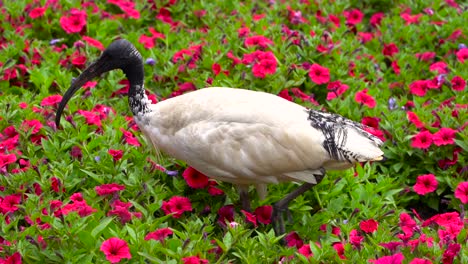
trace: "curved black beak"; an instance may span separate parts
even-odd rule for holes
[[[60,121],[61,116],[66,105],[71,98],[78,89],[82,87],[85,83],[100,75],[105,72],[109,71],[109,65],[103,57],[101,56],[97,61],[93,63],[84,70],[72,83],[69,89],[64,94],[56,112],[56,116],[55,121],[57,127],[59,127]]]

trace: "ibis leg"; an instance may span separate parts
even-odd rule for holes
[[[323,175],[314,175],[316,179],[317,183],[316,184],[310,183],[305,183],[285,196],[284,198],[277,202],[273,205],[272,222],[274,229],[276,235],[278,236],[284,234],[285,232],[284,214],[289,212],[288,207],[289,203],[300,195],[304,193],[320,182],[323,178],[325,173],[323,169]],[[288,219],[291,216],[288,214]]]
[[[251,212],[250,198],[248,193],[249,187],[248,185],[239,185],[238,187],[239,193],[242,209],[246,211]]]

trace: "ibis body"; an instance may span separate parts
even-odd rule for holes
[[[56,122],[58,127],[64,107],[75,92],[88,81],[105,72],[115,69],[122,69],[130,83],[129,94],[129,106],[140,129],[157,150],[183,161],[209,177],[237,185],[241,191],[241,200],[246,199],[245,195],[250,185],[256,186],[260,197],[265,198],[267,184],[293,181],[306,183],[275,204],[274,216],[286,208],[290,201],[320,181],[327,170],[338,170],[350,168],[357,162],[381,160],[383,153],[380,149],[382,141],[366,131],[362,125],[338,115],[309,109],[272,94],[242,89],[217,87],[201,89],[152,104],[145,94],[143,65],[141,55],[131,43],[125,40],[115,40],[103,53],[99,59],[82,72],[64,95],[57,111]],[[249,202],[242,201],[243,207],[249,207]],[[283,226],[278,233],[284,233]]]

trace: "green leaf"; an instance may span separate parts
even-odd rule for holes
[[[106,217],[108,218],[104,218],[99,225],[94,228],[91,232],[91,236],[95,238],[96,239],[101,232],[112,222],[113,218],[111,217]]]

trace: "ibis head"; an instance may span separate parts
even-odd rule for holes
[[[129,42],[123,39],[119,39],[110,44],[108,47],[97,60],[90,65],[73,81],[70,87],[63,96],[56,113],[56,117],[55,122],[58,128],[60,122],[60,118],[67,103],[78,89],[82,87],[85,83],[106,72],[116,69],[121,69],[125,74],[131,83],[135,85],[142,85],[144,79],[142,57],[136,48]]]

